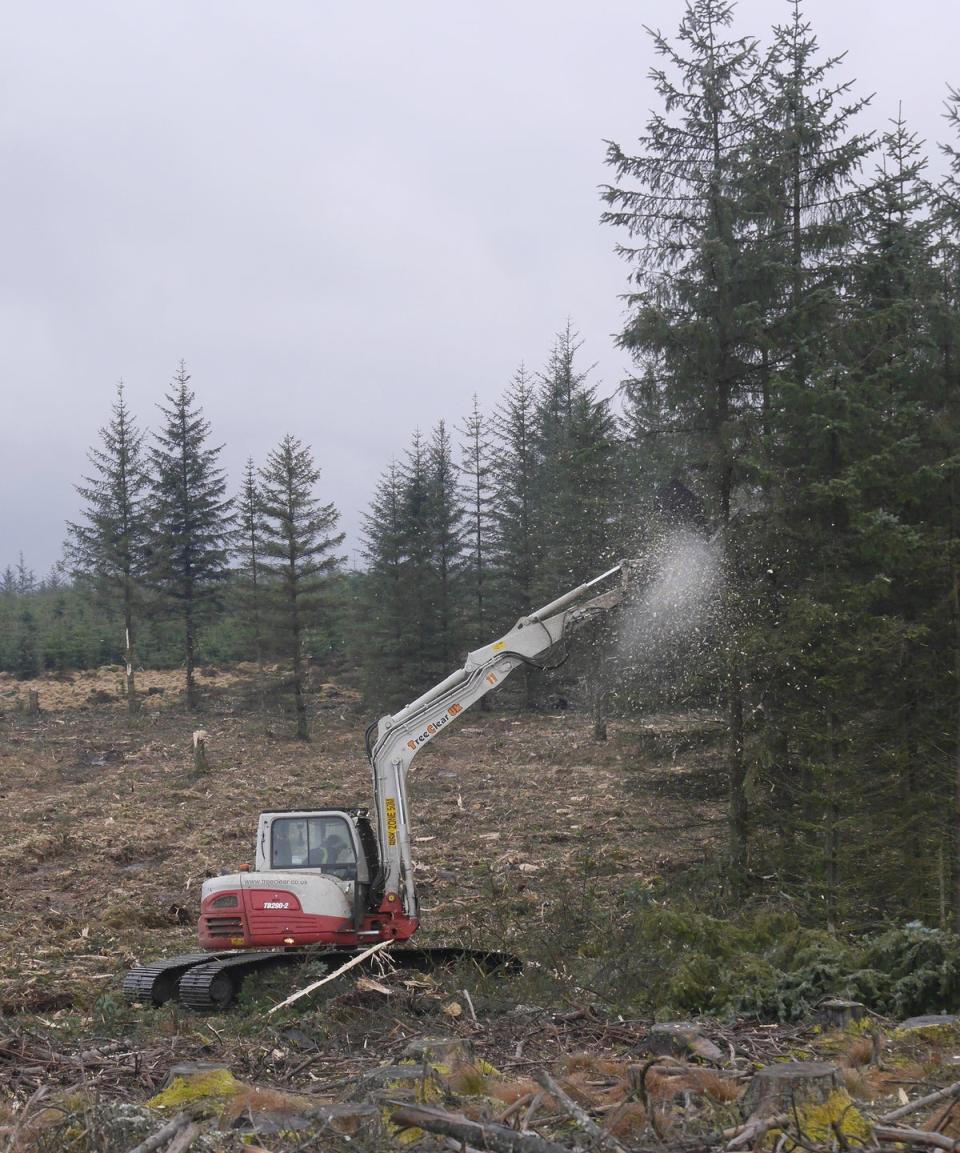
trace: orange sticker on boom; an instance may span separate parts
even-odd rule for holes
[[[396,802],[394,798],[389,797],[385,799],[385,806],[387,833],[387,842],[389,846],[396,846],[397,842],[397,823]]]

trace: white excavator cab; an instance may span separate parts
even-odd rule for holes
[[[259,822],[255,871],[259,873],[294,870],[318,871],[342,880],[370,884],[376,870],[375,839],[364,811],[325,811],[294,810],[262,813]],[[372,849],[375,859],[370,859]]]

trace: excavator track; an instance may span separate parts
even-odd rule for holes
[[[157,1007],[177,997],[179,983],[183,974],[191,968],[231,954],[212,954],[208,953],[186,954],[134,968],[125,975],[122,986],[123,997],[130,1003],[151,1003]]]
[[[201,1012],[216,1012],[225,1010],[237,999],[244,979],[249,973],[275,967],[322,962],[331,970],[344,964],[357,955],[357,950],[330,949],[326,951],[302,950],[187,954],[132,969],[124,979],[122,988],[125,1000],[159,1006],[176,997],[184,1007]],[[450,946],[398,949],[389,954],[390,959],[400,967],[424,970],[460,963],[472,963],[485,972],[517,973],[523,965],[516,956],[507,953]]]
[[[185,1007],[198,1011],[220,1011],[229,1007],[237,997],[244,978],[251,972],[285,965],[300,964],[312,958],[326,961],[327,954],[270,951],[238,954],[212,960],[207,957],[205,963],[190,968],[181,976],[179,984],[179,1002]]]

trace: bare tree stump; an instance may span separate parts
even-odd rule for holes
[[[845,1029],[851,1024],[864,1018],[866,1014],[866,1008],[861,1002],[839,999],[831,999],[820,1003],[819,1010],[824,1024],[833,1029]]]
[[[209,735],[205,730],[195,730],[193,734],[194,767],[199,772],[206,772],[209,768],[206,752],[206,745]]]
[[[40,715],[39,694],[37,690],[28,690],[25,711],[26,716],[35,718]]]
[[[836,1091],[842,1087],[840,1071],[836,1065],[826,1062],[786,1062],[764,1067],[755,1074],[749,1084],[742,1100],[743,1114],[747,1117],[767,1116],[792,1112],[800,1105],[824,1103]]]

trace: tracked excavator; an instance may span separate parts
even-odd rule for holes
[[[310,960],[325,961],[331,969],[380,941],[406,942],[420,926],[411,852],[405,776],[416,754],[521,665],[544,667],[539,661],[580,625],[619,606],[628,593],[634,572],[632,562],[625,561],[524,617],[499,639],[469,653],[463,666],[395,714],[381,718],[366,730],[366,749],[372,773],[375,824],[367,808],[270,811],[259,816],[254,867],[209,879],[203,884],[198,934],[201,951],[140,966],[127,973],[122,986],[127,1000],[159,1005],[176,997],[187,1008],[221,1010],[234,1001],[244,977],[252,971]],[[456,949],[407,949],[395,950],[394,959],[413,958],[420,964],[469,956],[488,969],[507,959],[504,954]],[[605,592],[595,591],[602,582],[610,585]]]

